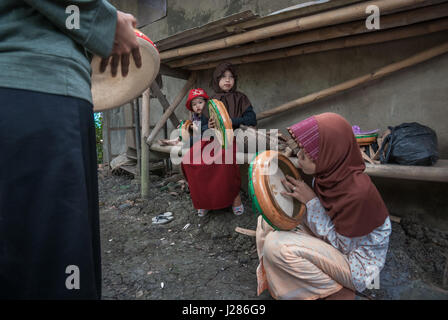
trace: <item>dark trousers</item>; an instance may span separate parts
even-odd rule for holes
[[[97,169],[95,134],[92,106],[89,102],[76,98],[14,89],[0,88],[0,299],[99,299],[101,295],[101,260],[99,222]]]

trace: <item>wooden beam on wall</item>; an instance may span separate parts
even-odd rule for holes
[[[162,107],[165,112],[169,107],[170,105],[167,99],[160,89],[157,83],[153,82],[151,85],[151,91],[157,98],[162,106]],[[172,113],[169,118],[171,121],[174,127],[177,127],[180,123],[180,122],[175,114],[176,113]]]
[[[163,127],[170,116],[178,106],[182,100],[195,83],[197,76],[196,72],[193,72],[187,82],[176,97],[170,106],[165,112],[157,123],[155,127],[150,134],[146,141],[146,142],[150,147],[153,142],[159,131]]]
[[[429,49],[398,62],[386,66],[366,75],[356,78],[306,96],[279,106],[275,108],[257,114],[257,120],[265,119],[306,105],[333,96],[362,85],[365,85],[375,80],[383,78],[391,74],[409,67],[423,62],[448,52],[448,41],[442,44]]]
[[[374,33],[364,34],[343,38],[339,38],[321,42],[302,45],[286,49],[281,49],[263,53],[230,59],[227,61],[235,65],[267,61],[314,53],[327,51],[373,44],[419,36],[433,33],[448,30],[448,18],[445,18],[437,20],[418,24],[407,27],[398,28]],[[205,64],[189,67],[190,70],[201,70],[214,68],[218,65],[218,61]]]
[[[165,64],[161,63],[160,66],[159,73],[162,75],[176,78],[181,79],[187,80],[189,78],[190,74],[190,72],[186,70],[179,69],[175,69],[171,68]]]
[[[213,61],[223,60],[240,56],[245,56],[308,43],[321,41],[364,33],[379,32],[374,29],[370,30],[366,28],[364,19],[359,21],[302,32],[297,33],[284,37],[277,38],[260,43],[254,43],[243,46],[214,51],[177,60],[166,63],[172,68],[176,68],[198,64],[204,64]],[[381,16],[381,31],[388,29],[399,27],[436,19],[448,16],[448,3],[433,6],[415,9],[391,15]]]
[[[379,0],[365,2],[338,9],[296,19],[246,32],[242,34],[230,36],[225,38],[189,46],[166,51],[160,53],[161,60],[196,54],[204,52],[226,48],[250,42],[255,41],[299,31],[309,30],[331,25],[339,24],[351,21],[359,20],[368,17],[365,11],[368,5],[375,5],[379,8],[381,12],[385,12],[420,4],[426,0]]]

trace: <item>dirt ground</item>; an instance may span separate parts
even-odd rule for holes
[[[267,291],[257,298],[255,272],[258,262],[254,237],[243,235],[234,231],[237,226],[255,230],[256,218],[251,208],[251,203],[246,194],[242,193],[245,213],[238,217],[231,213],[231,209],[212,212],[204,217],[198,217],[192,204],[187,188],[182,189],[179,175],[166,176],[150,175],[150,200],[141,200],[139,181],[128,175],[114,175],[105,169],[99,172],[100,207],[103,277],[103,299],[149,299],[153,300],[168,299],[243,299],[272,299]],[[444,289],[444,280],[447,276],[448,232],[428,228],[420,223],[413,217],[392,213],[404,217],[399,224],[394,222],[386,264],[380,276],[380,289],[364,290],[362,299],[448,299],[448,292]],[[171,210],[175,218],[167,224],[152,225],[152,217]]]

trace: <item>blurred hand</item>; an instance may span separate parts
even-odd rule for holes
[[[100,72],[104,72],[110,60],[111,69],[111,73],[114,78],[117,74],[118,66],[121,60],[121,69],[123,77],[127,76],[129,70],[130,58],[131,53],[137,67],[140,68],[142,64],[139,46],[134,30],[136,27],[137,21],[132,15],[117,10],[117,22],[113,49],[110,57],[102,59],[100,66]]]
[[[208,122],[208,127],[211,128],[215,128],[215,124],[214,119],[210,118]]]
[[[304,204],[316,197],[316,195],[312,189],[302,180],[297,180],[290,176],[286,176],[286,180],[283,178],[282,182],[286,189],[292,192],[282,192],[281,194],[285,196],[289,196],[294,198]]]
[[[193,123],[189,126],[189,130],[193,132],[194,133],[200,132],[199,131],[199,127]]]

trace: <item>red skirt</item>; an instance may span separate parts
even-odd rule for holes
[[[232,205],[234,200],[240,192],[241,178],[239,168],[236,162],[236,143],[233,143],[233,147],[229,154],[227,154],[227,159],[231,158],[231,164],[225,164],[226,156],[224,150],[220,148],[215,153],[216,149],[211,151],[213,142],[202,140],[197,142],[190,149],[183,158],[181,166],[188,183],[193,204],[196,209],[205,209],[210,210],[226,208]]]

